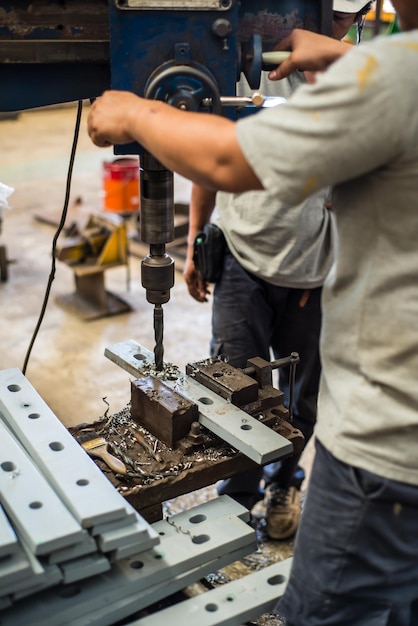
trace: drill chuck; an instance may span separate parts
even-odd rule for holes
[[[174,262],[172,258],[165,253],[159,255],[151,254],[147,255],[143,260],[141,266],[141,278],[142,286],[145,288],[147,301],[152,304],[164,304],[168,302],[170,298],[170,290],[174,285]]]

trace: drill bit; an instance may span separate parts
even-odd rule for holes
[[[163,368],[163,355],[164,351],[163,346],[163,310],[161,304],[155,304],[154,309],[154,326],[155,346],[154,350],[155,360],[155,366],[157,371],[161,371]]]

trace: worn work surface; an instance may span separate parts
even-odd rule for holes
[[[109,451],[125,463],[127,471],[124,475],[113,472],[101,458],[95,458],[96,463],[120,493],[151,523],[161,518],[161,503],[181,495],[212,484],[220,480],[257,467],[255,463],[218,438],[206,429],[202,428],[202,444],[187,454],[181,449],[171,449],[152,435],[148,430],[132,421],[129,403],[123,410],[110,416],[106,414],[99,420],[93,423],[84,423],[69,429],[72,435],[81,442],[86,435],[102,437],[107,443]],[[292,428],[284,419],[277,424],[277,430],[284,435]],[[132,427],[145,439],[142,445],[136,439]]]
[[[115,415],[106,415],[92,424],[81,424],[68,430],[77,438],[89,433],[102,437],[109,443],[108,450],[124,461],[128,470],[125,476],[113,473],[100,458],[95,461],[118,491],[123,494],[140,513],[151,517],[161,515],[170,516],[217,497],[215,484],[225,477],[255,466],[253,462],[247,459],[204,429],[205,446],[186,456],[181,450],[172,450],[157,440],[148,431],[135,425],[145,438],[149,447],[160,460],[156,459],[137,442],[131,430],[130,405]],[[207,576],[199,582],[188,587],[181,593],[166,599],[147,609],[147,614],[161,609],[183,599],[237,579],[287,558],[293,554],[293,539],[286,541],[273,541],[268,538],[265,529],[265,519],[252,521],[256,534],[258,547],[257,551]],[[251,622],[255,626],[284,626],[284,621],[276,614],[266,614]]]

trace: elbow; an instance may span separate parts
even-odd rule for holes
[[[210,181],[213,190],[218,190],[233,193],[239,193],[254,190],[263,190],[263,186],[261,182],[242,154],[242,153],[230,159],[222,159],[215,164],[211,172]]]

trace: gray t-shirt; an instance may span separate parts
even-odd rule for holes
[[[405,483],[418,484],[418,78],[418,34],[417,30],[395,36],[378,38],[353,50],[318,78],[315,86],[302,86],[288,103],[278,108],[238,122],[238,140],[247,159],[268,191],[290,205],[300,202],[306,195],[326,186],[333,185],[332,205],[338,232],[336,262],[326,281],[323,296],[323,327],[321,347],[323,369],[316,434],[321,442],[340,460]]]
[[[238,194],[217,193],[216,207],[219,215],[218,223],[224,232],[231,252],[245,269],[270,283],[278,286],[307,289],[322,285],[332,263],[332,241],[331,214],[325,207],[328,191],[324,189],[318,191],[304,202],[295,206],[281,203],[275,194],[265,191],[250,192]],[[280,83],[274,83],[263,73],[260,91],[265,95],[272,95],[289,98],[298,87],[306,82],[303,74],[298,72]],[[246,81],[242,78],[237,89],[238,95],[248,95],[251,91]],[[278,148],[282,158],[286,160],[286,150]]]

